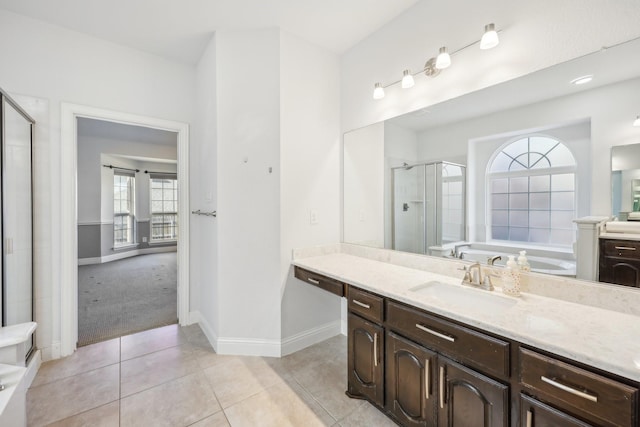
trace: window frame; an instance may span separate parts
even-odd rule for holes
[[[533,133],[518,136],[497,147],[486,163],[485,202],[486,234],[486,242],[524,247],[555,247],[561,249],[570,249],[575,241],[575,227],[572,220],[567,228],[553,227],[550,218],[548,227],[531,227],[531,212],[546,212],[550,215],[554,212],[571,212],[574,219],[577,215],[579,204],[579,192],[578,185],[579,181],[577,160],[575,155],[567,143],[556,137],[549,135]],[[546,138],[556,141],[569,151],[573,158],[573,165],[552,166],[545,168],[537,168],[509,171],[491,172],[494,161],[507,147],[524,139]],[[494,194],[504,194],[508,196],[512,194],[527,194],[527,209],[520,209],[527,212],[527,226],[522,228],[527,230],[527,240],[511,240],[508,235],[506,239],[499,239],[494,237],[494,227],[505,227],[510,234],[512,227],[510,223],[510,214],[513,209],[509,206],[505,209],[494,209],[493,200]],[[536,176],[550,176],[550,185],[548,191],[538,192],[532,192],[529,181],[526,192],[512,192],[509,187],[505,193],[494,193],[492,184],[495,179],[525,177],[529,178]],[[561,209],[552,209],[551,198],[553,193],[561,193],[564,192],[573,192],[573,208],[565,210]],[[552,190],[551,183],[555,175],[573,174],[573,190]],[[537,193],[549,193],[550,200],[548,209],[530,209],[531,195]],[[551,234],[553,230],[570,230],[573,234],[572,242],[566,244],[551,240]],[[504,210],[507,214],[507,226],[495,225],[493,219],[495,210]],[[531,230],[549,230],[549,236],[546,241],[531,241]]]
[[[113,200],[113,248],[120,248],[136,245],[136,231],[135,208],[135,191],[136,187],[135,178],[135,174],[131,173],[114,170],[113,179],[113,188],[114,192],[112,200]],[[128,191],[128,199],[120,198],[116,199],[116,185],[115,181],[116,177],[124,177],[129,178]],[[129,208],[128,212],[116,212],[116,200],[121,203],[125,199],[129,204]],[[115,219],[127,217],[129,227],[116,230],[118,221]],[[124,230],[128,230],[127,235],[129,236],[126,241],[117,241],[116,237],[117,231],[121,231]]]
[[[179,200],[178,193],[178,180],[176,174],[167,173],[163,174],[150,174],[149,179],[149,211],[150,217],[149,244],[176,242],[179,237],[179,230],[178,207]],[[164,186],[160,189],[162,194],[162,200],[153,199],[154,181],[162,181],[165,180],[170,180],[175,182],[172,188],[174,191],[175,196],[172,200],[175,205],[175,211],[164,211],[164,205],[165,200],[164,197]],[[173,237],[154,238],[154,218],[160,216],[173,216],[175,220],[173,225],[167,226],[175,231],[173,233],[168,234]],[[153,201],[162,201],[163,209],[161,212],[154,212],[153,205]],[[163,237],[167,234],[163,232]],[[173,175],[173,177],[166,176],[168,175]]]

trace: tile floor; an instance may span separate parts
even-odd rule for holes
[[[395,426],[392,422],[366,402],[345,397],[347,337],[338,336],[283,358],[272,358],[216,355],[198,325],[183,327],[172,325],[79,348],[71,357],[43,363],[27,395],[28,426],[192,426],[196,427],[243,426],[335,426],[350,427]]]

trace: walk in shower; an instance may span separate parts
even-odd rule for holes
[[[393,249],[414,253],[427,254],[430,247],[465,240],[466,220],[465,210],[466,188],[466,166],[442,161],[401,166],[392,169],[393,207],[392,213]]]

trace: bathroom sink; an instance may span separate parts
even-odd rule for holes
[[[409,291],[423,295],[427,295],[448,305],[469,309],[486,311],[507,309],[517,304],[517,300],[491,291],[479,290],[464,286],[448,284],[436,281],[430,281],[409,289]]]

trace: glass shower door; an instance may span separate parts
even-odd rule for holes
[[[424,229],[425,187],[425,165],[393,168],[393,249],[415,253],[425,253]]]
[[[2,268],[2,322],[4,326],[33,321],[32,252],[32,191],[31,150],[32,124],[3,97],[2,104],[3,121],[2,128],[2,238],[3,245]]]

